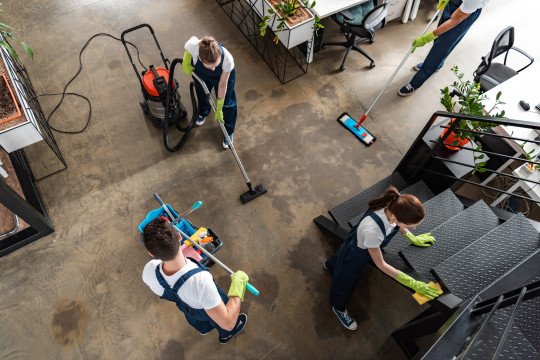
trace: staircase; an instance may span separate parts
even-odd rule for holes
[[[409,185],[399,173],[395,172],[383,180],[329,210],[331,220],[321,215],[313,221],[324,231],[330,233],[335,239],[343,239],[352,226],[356,224],[367,209],[369,200],[379,196],[388,186],[393,185],[403,193],[415,195],[424,203],[427,218],[412,232],[418,234],[429,232],[438,240],[433,246],[425,248],[413,246],[402,235],[396,235],[387,247],[383,249],[385,260],[390,264],[414,277],[427,281],[434,280],[441,284],[446,294],[428,304],[432,306],[418,317],[392,333],[407,356],[412,357],[420,353],[414,339],[436,332],[466,303],[472,306],[469,299],[476,297],[474,304],[482,302],[481,294],[488,289],[493,293],[493,287],[499,285],[502,290],[508,290],[508,284],[521,285],[531,276],[530,271],[523,274],[516,270],[540,262],[540,243],[538,233],[529,220],[520,214],[509,214],[501,218],[500,211],[492,208],[483,201],[471,202],[458,197],[449,188],[436,194],[421,180]],[[539,359],[540,345],[540,307],[537,303],[540,298],[524,301],[513,317],[502,348],[497,356],[501,359]],[[466,359],[483,359],[487,353],[495,351],[514,310],[510,306],[498,310],[492,315],[472,351],[468,353]],[[459,347],[450,358],[459,354]],[[528,310],[534,315],[524,316]],[[531,324],[531,319],[535,320],[537,324]]]
[[[385,261],[400,270],[420,280],[440,282],[445,294],[429,302],[424,312],[391,333],[408,358],[424,359],[540,359],[540,255],[539,224],[522,216],[489,206],[484,201],[474,201],[455,194],[452,190],[463,184],[490,190],[519,199],[530,199],[526,196],[490,186],[488,181],[496,176],[539,186],[540,182],[524,178],[506,168],[510,164],[529,162],[540,166],[540,160],[527,160],[519,154],[503,152],[509,144],[540,143],[540,141],[517,138],[512,135],[458,128],[461,119],[540,131],[540,124],[503,118],[482,117],[436,111],[430,118],[393,173],[329,210],[330,218],[320,216],[313,220],[325,234],[336,241],[342,241],[368,208],[368,202],[379,195],[391,185],[401,192],[416,195],[424,204],[426,218],[412,233],[418,234],[431,232],[437,241],[432,247],[422,248],[413,246],[402,236],[396,235],[383,250]],[[449,152],[442,143],[456,129],[463,133],[473,133],[475,139],[455,152]],[[427,334],[433,343],[420,350],[415,340]],[[484,163],[484,168],[479,172],[479,161]],[[488,180],[481,180],[484,172]],[[483,144],[482,149],[474,142]]]

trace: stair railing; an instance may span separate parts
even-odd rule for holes
[[[513,141],[518,146],[522,147],[521,143],[527,143],[540,145],[540,141],[536,139],[530,139],[509,135],[505,135],[484,131],[478,131],[457,127],[461,120],[469,120],[481,123],[501,125],[535,130],[540,134],[540,123],[535,123],[503,118],[484,117],[439,111],[433,114],[399,164],[395,170],[411,182],[427,178],[438,179],[445,178],[453,184],[458,182],[466,183],[486,189],[492,190],[498,193],[532,201],[536,203],[540,202],[529,197],[487,185],[486,181],[478,182],[466,176],[458,177],[449,172],[441,172],[440,168],[433,167],[433,161],[441,162],[446,165],[451,164],[461,166],[470,169],[469,174],[473,174],[476,171],[489,173],[491,177],[500,176],[540,186],[540,181],[530,180],[517,172],[513,174],[504,172],[502,168],[495,170],[477,166],[482,160],[476,160],[483,155],[494,159],[498,157],[508,162],[513,161],[532,164],[540,168],[540,159],[528,159],[519,154],[511,156],[500,152],[485,150],[476,146],[472,147],[467,145],[451,144],[460,151],[473,152],[474,163],[468,163],[451,159],[453,152],[445,151],[445,141],[455,130],[461,133],[474,134],[475,139],[496,138]],[[441,132],[446,130],[444,134],[434,139],[424,139],[428,131],[432,131],[435,128],[440,128]],[[448,125],[444,121],[454,119]],[[426,151],[427,146],[430,150]]]

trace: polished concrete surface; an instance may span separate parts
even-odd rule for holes
[[[448,60],[444,68],[413,96],[403,99],[394,93],[412,77],[411,65],[422,60],[428,48],[416,51],[376,106],[366,126],[380,138],[367,149],[334,121],[343,110],[360,116],[405,54],[409,43],[425,25],[430,3],[424,4],[416,20],[405,25],[395,21],[379,32],[375,43],[364,47],[376,59],[377,67],[368,71],[368,60],[351,53],[345,73],[336,73],[343,51],[331,48],[317,54],[306,75],[282,86],[214,1],[206,0],[159,1],[136,0],[3,1],[4,18],[34,49],[35,61],[26,61],[37,93],[59,92],[78,67],[77,55],[84,42],[95,33],[106,32],[119,36],[122,30],[143,22],[152,24],[166,54],[171,58],[180,55],[185,41],[192,35],[215,34],[236,58],[239,113],[235,143],[254,183],[264,183],[269,193],[243,206],[237,197],[247,189],[231,155],[221,148],[220,130],[212,120],[195,130],[182,151],[171,155],[162,148],[160,131],[143,118],[138,102],[142,95],[121,43],[98,37],[83,54],[84,72],[68,89],[90,97],[93,108],[92,122],[84,134],[55,136],[70,168],[38,183],[56,228],[56,233],[0,259],[0,359],[285,359],[326,359],[333,356],[345,359],[396,359],[404,358],[389,333],[421,311],[407,291],[373,267],[366,270],[349,308],[360,324],[356,332],[345,331],[333,316],[328,301],[329,279],[321,264],[336,248],[319,231],[311,220],[346,198],[390,174],[431,114],[438,109],[439,89],[453,81],[449,68],[457,63],[469,76],[491,45],[493,37],[508,24],[516,26],[516,45],[538,56],[538,5],[526,0],[511,1],[494,0]],[[244,333],[224,347],[218,344],[216,333],[202,337],[186,323],[173,304],[157,299],[141,280],[141,270],[149,258],[138,238],[137,226],[149,210],[155,208],[154,191],[180,210],[200,199],[205,205],[190,217],[195,224],[211,226],[226,242],[218,256],[227,264],[246,271],[261,292],[261,297],[247,296],[242,308],[250,318]],[[85,102],[69,98],[51,121],[57,127],[74,130],[83,124],[87,113]],[[41,146],[29,150],[36,173],[53,170],[55,165]],[[147,34],[139,33],[132,37],[139,45],[146,63],[159,61]],[[211,270],[220,285],[228,289],[227,274],[215,265]],[[324,39],[340,39],[336,26],[328,21]],[[50,112],[58,98],[42,98],[45,111]],[[186,77],[179,73],[187,103]]]

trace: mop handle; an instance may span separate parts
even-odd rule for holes
[[[183,218],[184,218],[192,212],[196,210],[202,206],[202,201],[197,201],[197,202],[193,204],[190,208],[180,215],[179,216],[173,223],[173,225],[175,225]]]
[[[362,123],[367,117],[367,116],[389,85],[400,70],[406,61],[413,51],[415,47],[411,47],[411,48],[386,83],[380,92],[367,110],[358,122],[355,128],[359,128]],[[433,16],[424,30],[423,29],[422,35],[425,34],[435,20],[438,15],[443,7],[437,9],[436,13]]]
[[[226,139],[230,149],[231,150],[236,161],[241,171],[246,182],[251,189],[251,183],[247,173],[245,170],[243,165],[234,147],[233,143],[226,130],[223,123],[221,121],[217,121]],[[215,115],[216,112],[216,106],[208,88],[205,83],[194,71],[192,75],[194,79],[198,81],[202,88]]]
[[[230,274],[234,274],[234,272],[227,266],[195,241],[191,241],[192,245],[193,244],[207,256],[213,261],[219,265]],[[172,221],[177,220],[159,196],[158,194],[153,194],[154,199],[158,202],[168,215]],[[256,296],[258,296],[260,293],[256,288],[247,282],[246,287],[250,292]],[[186,240],[191,238],[181,230],[175,226],[173,226],[175,230],[179,232]]]

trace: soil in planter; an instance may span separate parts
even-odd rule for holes
[[[14,102],[5,80],[4,76],[0,76],[0,120],[8,118],[16,114],[17,110]]]
[[[311,15],[305,8],[301,7],[296,10],[294,15],[290,16],[286,16],[279,11],[278,10],[279,15],[285,18],[287,23],[290,27],[293,27],[311,18]],[[276,8],[276,4],[283,2],[279,0],[268,0],[269,3],[275,8]]]

